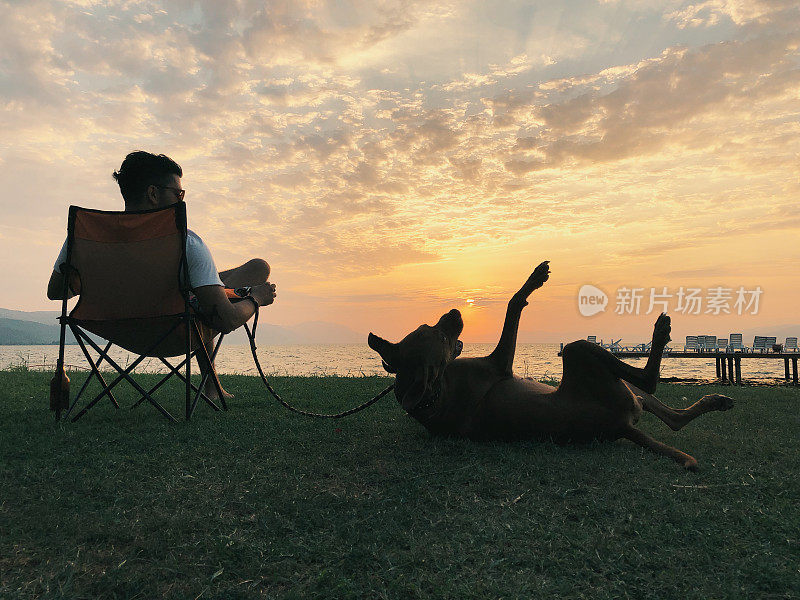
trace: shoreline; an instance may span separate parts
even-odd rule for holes
[[[763,387],[783,387],[800,389],[797,385],[778,377],[747,378],[742,380],[741,384],[734,385],[712,378],[661,377],[659,383],[665,385],[688,386],[722,386],[728,388]],[[329,373],[296,374],[278,373],[264,373],[268,379],[276,378],[307,379],[319,380],[328,379],[339,380],[370,379],[380,379],[393,380],[393,376],[387,374],[373,373],[345,374]],[[18,373],[22,374],[35,373],[47,374],[52,373],[55,365],[44,365],[13,366],[0,368],[0,373]],[[79,375],[92,371],[88,367],[65,365],[67,374]],[[223,378],[238,377],[249,379],[259,380],[259,375],[248,373],[224,373],[219,376]],[[560,383],[560,378],[549,376],[537,377],[523,377],[556,386]],[[158,375],[163,373],[156,371],[146,371],[136,372],[140,375]],[[112,374],[116,371],[100,369],[102,374]]]

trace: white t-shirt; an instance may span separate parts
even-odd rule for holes
[[[191,230],[187,230],[186,250],[190,288],[195,289],[199,287],[210,285],[223,285],[209,249],[198,235]],[[60,265],[66,262],[66,239],[52,270],[60,272]]]

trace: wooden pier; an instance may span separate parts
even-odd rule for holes
[[[725,352],[717,351],[665,350],[662,357],[667,358],[698,359],[715,360],[717,378],[724,382],[742,385],[741,362],[746,359],[783,359],[785,368],[785,381],[791,381],[794,385],[798,385],[798,360],[800,360],[800,352]],[[620,359],[631,358],[649,358],[650,351],[637,351],[622,349],[611,352]],[[557,355],[562,356],[563,343]]]

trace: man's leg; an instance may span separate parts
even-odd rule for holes
[[[266,282],[270,273],[270,266],[265,260],[256,258],[249,261],[237,267],[220,272],[220,277],[226,288],[234,288],[259,285]],[[210,378],[202,391],[213,400],[218,398],[216,386],[212,383],[211,376],[218,380],[214,363],[212,361]],[[211,353],[215,339],[219,332],[203,327],[204,342]],[[220,386],[226,399],[234,396],[223,389],[220,382]]]
[[[201,375],[205,375],[210,365],[210,373],[202,391],[210,399],[215,401],[219,399],[219,395],[216,389],[220,389],[225,400],[235,397],[223,389],[217,375],[213,360],[209,366],[204,357],[203,359],[198,352],[198,364],[200,368]],[[203,342],[210,356],[213,352],[215,339],[220,333],[204,324],[200,324],[200,331]],[[216,380],[216,386],[214,380]]]
[[[267,262],[262,259],[253,259],[238,267],[220,272],[219,274],[226,288],[234,288],[259,285],[265,283],[268,279],[270,272],[270,268]]]

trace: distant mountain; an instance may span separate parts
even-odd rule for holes
[[[40,323],[57,326],[57,318],[61,315],[61,310],[43,311],[34,311],[30,312],[15,310],[0,308],[0,318],[12,319],[16,320]]]
[[[259,322],[257,333],[257,341],[258,345],[336,344],[363,343],[367,336],[342,325],[320,321],[312,321],[289,326],[282,326]],[[56,320],[61,311],[39,311],[29,312],[0,308],[0,345],[35,345],[58,344],[60,328]],[[248,344],[244,328],[227,335],[227,343],[240,344]],[[67,334],[67,343],[76,343],[69,330]]]
[[[50,345],[59,343],[60,329],[59,325],[50,325],[28,320],[12,319],[0,317],[0,345]],[[67,343],[72,344],[76,343],[71,333],[67,331]]]
[[[264,345],[290,345],[310,343],[289,329],[285,327],[259,322],[256,334],[256,341],[259,346]],[[225,343],[230,344],[250,344],[243,327],[226,335]]]
[[[366,343],[367,335],[359,333],[345,326],[333,323],[318,321],[306,322],[291,326],[289,329],[293,332],[309,340],[307,343],[332,344]]]
[[[313,322],[306,322],[290,326],[280,326],[259,322],[257,333],[257,344],[262,345],[291,345],[314,344],[344,344],[365,342],[367,336],[357,332],[345,326],[328,322],[317,321]],[[227,339],[229,343],[240,344],[247,344],[248,340],[243,328],[228,334]]]

